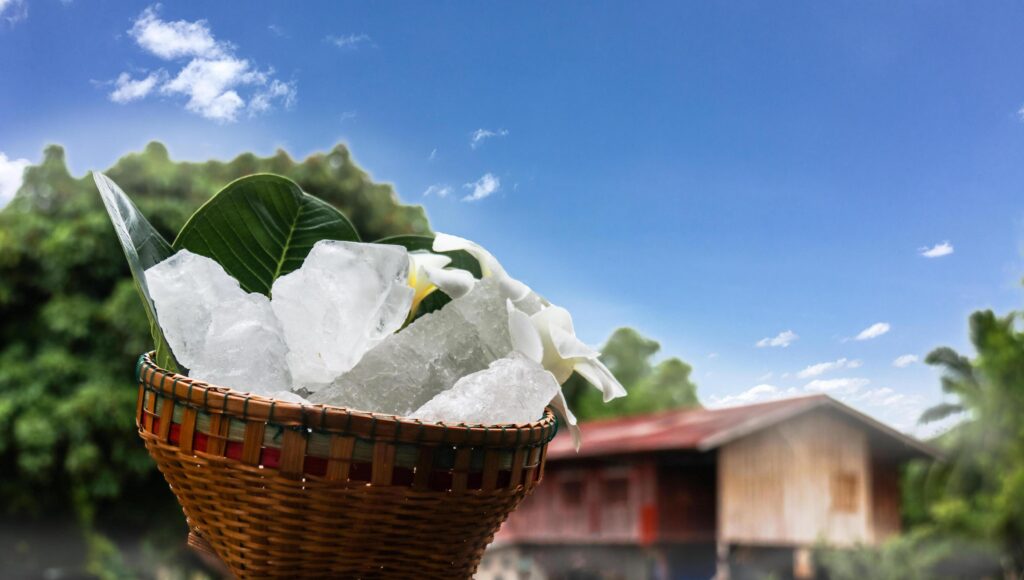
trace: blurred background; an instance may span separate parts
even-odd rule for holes
[[[519,278],[574,313],[579,336],[597,347],[631,396],[607,405],[575,375],[564,388],[585,430],[580,455],[561,437],[552,446],[545,482],[507,522],[481,566],[480,578],[1021,578],[1024,573],[1024,339],[1019,322],[1024,174],[1024,78],[1020,74],[1024,9],[1019,3],[992,3],[982,12],[967,3],[868,3],[858,6],[663,3],[527,4],[381,6],[341,3],[228,5],[0,0],[0,576],[7,578],[218,578],[186,549],[182,513],[135,432],[134,362],[151,347],[146,319],[89,171],[103,171],[119,184],[168,240],[206,199],[237,176],[278,172],[344,211],[366,240],[402,233],[450,232],[482,242]]]

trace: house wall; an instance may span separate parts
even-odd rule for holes
[[[543,482],[510,516],[496,536],[496,542],[571,543],[620,543],[647,544],[655,540],[657,520],[655,505],[656,485],[656,469],[652,459],[645,456],[635,456],[624,459],[589,462],[551,462],[546,467]]]
[[[823,539],[837,545],[875,541],[870,514],[872,486],[870,449],[867,433],[827,409],[810,413],[729,443],[719,450],[718,476],[719,540],[727,544],[768,545],[807,545]]]

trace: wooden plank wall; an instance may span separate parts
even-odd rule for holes
[[[656,480],[653,459],[647,456],[634,456],[624,460],[587,463],[554,462],[547,465],[544,480],[503,525],[496,539],[502,542],[520,541],[538,543],[644,543],[642,524],[644,508],[654,503]]]
[[[819,410],[725,445],[719,452],[719,538],[722,542],[755,545],[808,545],[822,538],[839,545],[873,541],[870,513],[872,480],[868,437],[865,432],[827,410]]]

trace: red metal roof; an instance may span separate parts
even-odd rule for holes
[[[869,428],[910,448],[916,454],[938,457],[938,453],[926,445],[844,405],[825,395],[821,394],[742,406],[716,409],[692,408],[680,409],[646,415],[585,422],[581,424],[583,443],[578,453],[574,450],[571,438],[564,430],[548,446],[548,460],[554,460],[671,450],[708,451],[743,436],[816,408],[827,407],[837,410],[863,423]]]

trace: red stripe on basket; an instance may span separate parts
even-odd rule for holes
[[[327,458],[308,456],[304,458],[303,473],[321,477],[326,475],[328,462]],[[372,473],[372,464],[364,462],[353,462],[349,477],[351,481],[370,481]],[[280,464],[280,456],[281,452],[279,448],[263,447],[260,456],[260,464],[267,468],[278,468]],[[430,488],[436,490],[446,490],[451,488],[451,472],[436,471],[431,474]],[[395,467],[392,477],[392,483],[396,485],[411,486],[414,480],[414,473],[411,468]],[[229,441],[225,444],[224,454],[227,459],[242,460],[243,442]],[[194,451],[205,452],[209,446],[210,438],[207,433],[196,432],[194,440]],[[181,425],[173,422],[168,433],[170,443],[177,444],[180,438]],[[472,489],[480,489],[483,474],[469,473],[467,488]],[[510,479],[510,473],[504,469],[498,473],[498,487],[507,487]],[[154,418],[153,431],[159,431],[160,418]]]

